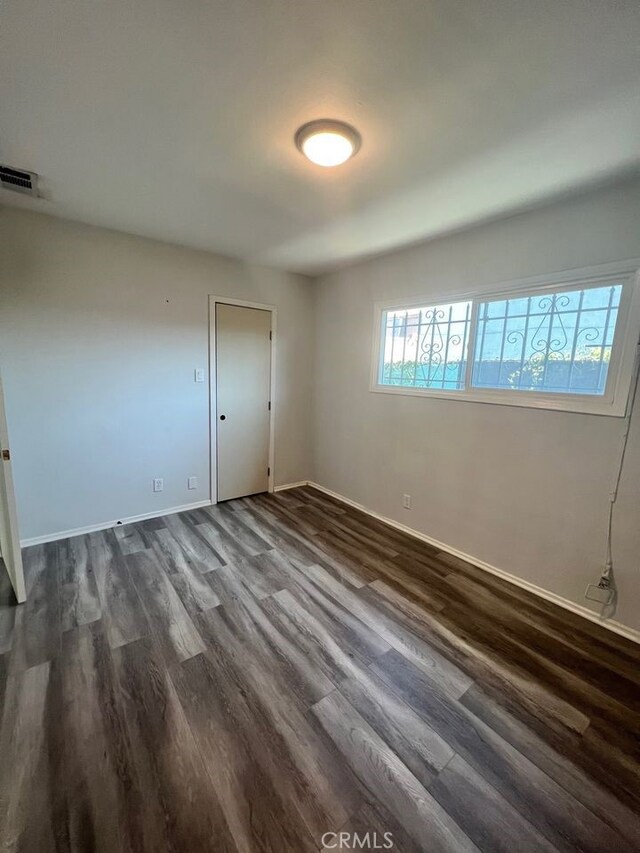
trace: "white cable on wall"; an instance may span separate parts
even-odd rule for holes
[[[600,589],[610,590],[612,594],[610,600],[602,605],[601,614],[603,618],[607,615],[607,609],[611,611],[615,610],[617,591],[613,574],[612,535],[614,508],[618,495],[631,425],[631,421],[639,382],[640,370],[640,341],[637,347],[631,388],[626,412],[624,418],[624,426],[621,436],[619,453],[612,486],[609,495],[609,505],[605,564],[598,585]],[[591,585],[587,585],[587,594],[588,592]]]

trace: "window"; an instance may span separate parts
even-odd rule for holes
[[[604,395],[622,288],[619,283],[606,286],[487,302],[479,305],[472,379],[472,387]]]
[[[459,389],[464,387],[464,367],[466,355],[471,308],[471,302],[461,302],[440,305],[385,312],[385,334],[380,384],[417,388]]]
[[[619,415],[624,414],[632,373],[639,327],[640,297],[634,269],[609,266],[609,275],[594,275],[592,271],[583,271],[584,276],[558,277],[515,285],[500,292],[483,293],[463,299],[396,306],[377,306],[375,359],[372,391],[421,395]]]

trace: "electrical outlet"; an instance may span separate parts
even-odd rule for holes
[[[408,494],[404,494],[402,500],[402,504],[403,508],[407,509],[411,509],[411,496]]]
[[[198,479],[196,476],[192,476],[188,478],[188,488],[189,490],[193,490],[197,489],[198,485]]]
[[[612,602],[614,595],[614,590],[609,587],[601,587],[600,585],[592,584],[588,584],[585,591],[585,598],[592,601],[605,605],[609,604]]]
[[[159,492],[163,491],[164,486],[164,482],[162,478],[154,478],[153,483],[153,491],[155,492]]]

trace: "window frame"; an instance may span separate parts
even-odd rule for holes
[[[477,288],[472,291],[430,294],[415,298],[375,303],[370,388],[372,393],[433,398],[621,417],[625,415],[640,341],[640,258],[623,262],[606,264]],[[557,293],[618,283],[623,285],[604,395],[533,391],[521,389],[486,389],[473,387],[471,383],[478,319],[479,303],[543,294],[547,292]],[[381,356],[384,350],[385,329],[383,323],[385,312],[454,303],[461,301],[472,301],[464,389],[456,390],[414,388],[402,386],[380,384]]]

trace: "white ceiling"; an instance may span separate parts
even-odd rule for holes
[[[25,206],[73,219],[304,272],[313,273],[535,203],[633,167],[640,162],[640,2],[634,0],[276,0],[5,0],[0,5],[0,161],[41,173],[45,198],[34,201],[0,189],[0,203]],[[292,135],[301,123],[320,117],[340,118],[356,126],[363,136],[362,149],[354,160],[331,171],[310,164],[295,149]]]

